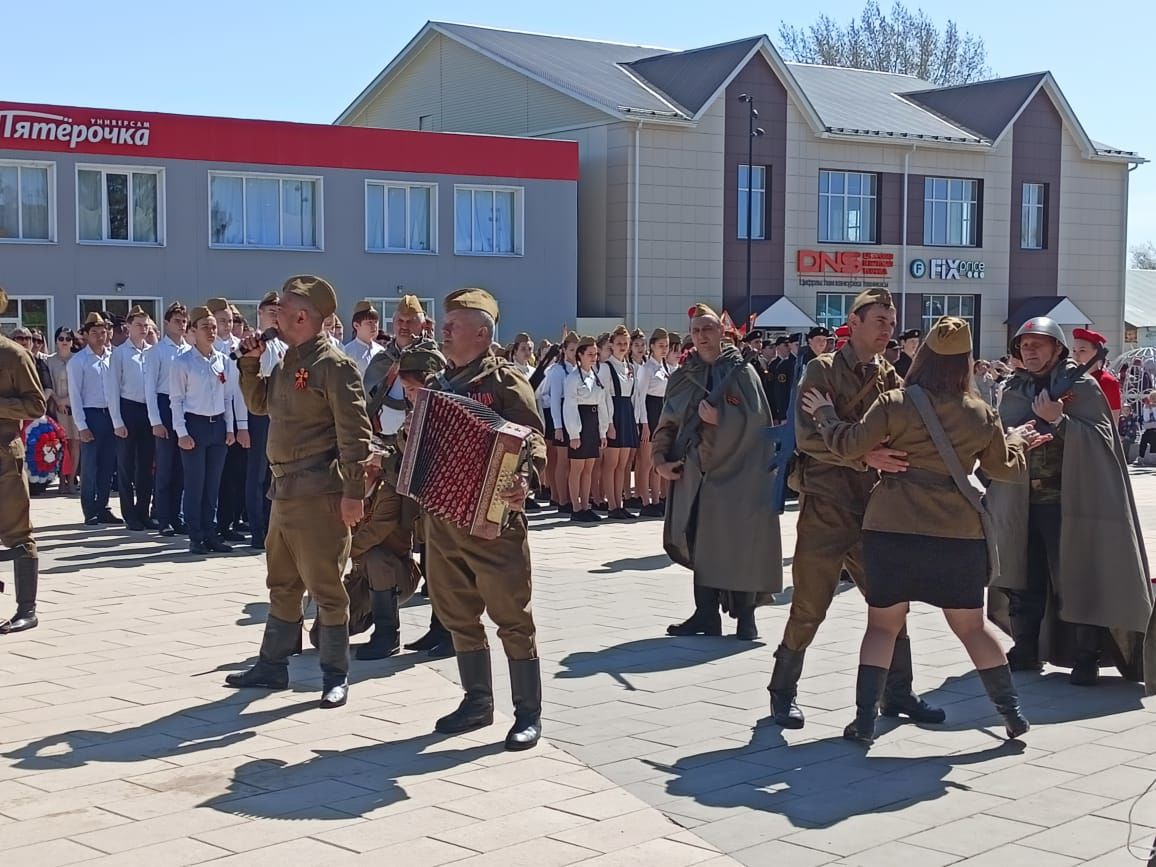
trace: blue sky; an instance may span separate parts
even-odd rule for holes
[[[430,18],[676,48],[689,48],[766,32],[775,40],[781,19],[806,25],[821,11],[841,20],[861,11],[863,0],[825,0],[816,4],[770,4],[753,0],[726,0],[719,4],[679,4],[649,0],[588,0],[570,5],[527,0],[492,0],[488,3],[436,0],[414,3],[332,0],[328,3],[201,0],[195,3],[56,0],[49,18],[38,4],[9,0],[5,5],[4,49],[0,53],[0,99],[329,123]],[[952,16],[962,29],[984,36],[992,69],[1002,76],[1050,69],[1092,138],[1156,159],[1156,117],[1149,94],[1155,66],[1151,36],[1156,30],[1156,3],[1131,4],[1126,14],[1100,14],[1100,7],[1073,0],[1021,3],[1002,0],[909,2],[940,22]],[[1156,239],[1156,164],[1132,173],[1129,244]]]

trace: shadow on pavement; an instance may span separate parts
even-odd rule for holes
[[[732,636],[687,638],[661,637],[641,639],[596,651],[571,653],[558,663],[564,668],[553,676],[558,679],[571,679],[588,677],[599,674],[607,674],[628,690],[636,689],[627,678],[627,674],[678,670],[720,660],[764,646],[761,642],[740,642]]]
[[[593,569],[589,570],[591,574],[610,574],[634,571],[648,571],[662,569],[672,565],[670,558],[665,554],[659,554],[645,557],[631,558],[624,558],[604,563],[602,568]]]

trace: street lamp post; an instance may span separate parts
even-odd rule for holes
[[[756,138],[765,134],[765,130],[754,125],[759,115],[751,96],[745,93],[739,95],[739,101],[746,103],[749,107],[748,122],[749,133],[748,142],[747,187],[746,230],[746,323],[745,331],[749,331],[751,326],[752,306],[752,273],[753,205],[753,143]]]

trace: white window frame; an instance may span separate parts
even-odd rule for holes
[[[815,320],[819,325],[829,328],[832,332],[838,327],[846,323],[852,303],[857,296],[856,293],[834,292],[817,292],[816,297],[816,313]],[[830,297],[842,297],[842,312],[834,319],[826,314],[821,307],[821,299]]]
[[[1021,250],[1040,251],[1047,248],[1046,230],[1047,226],[1046,215],[1048,184],[1033,182],[1026,182],[1022,184],[1021,199],[1021,233],[1020,246]],[[1038,192],[1038,196],[1029,196],[1029,193]],[[1037,234],[1033,238],[1033,228]],[[1030,197],[1035,201],[1029,201]]]
[[[521,186],[454,184],[454,221],[454,255],[467,256],[516,258],[525,256],[525,188]],[[515,216],[514,235],[514,252],[496,251],[490,252],[458,249],[457,240],[457,198],[460,191],[480,192],[511,192],[515,193],[514,212]],[[473,201],[471,197],[471,246],[472,248]]]
[[[126,293],[113,295],[99,294],[81,294],[76,296],[77,327],[83,325],[85,315],[81,313],[83,301],[100,301],[102,310],[109,309],[106,302],[110,301],[127,302],[129,311],[136,304],[142,301],[153,302],[155,311],[154,319],[159,327],[163,327],[163,317],[165,309],[163,297],[144,294],[130,294]]]
[[[924,246],[939,247],[974,248],[978,246],[980,225],[979,200],[979,181],[976,179],[930,176],[925,178],[924,199]],[[950,235],[951,227],[950,211],[953,205],[962,205],[961,222],[961,230],[966,237],[961,237],[958,243],[954,243]],[[946,224],[945,231],[945,242],[934,242],[936,223],[934,218],[935,204],[944,204]],[[946,198],[939,198],[934,195],[934,182],[944,182],[947,186]],[[951,185],[955,183],[964,183],[964,197],[957,199],[951,195]],[[966,192],[970,188],[970,197]]]
[[[877,173],[821,169],[819,173],[818,214],[817,241],[822,243],[874,245],[878,243],[879,203],[878,192],[879,182]],[[852,200],[859,200],[861,213],[870,213],[870,237],[851,238],[852,231],[847,218],[851,211],[847,204]],[[839,237],[832,236],[831,230],[831,204],[834,200],[841,203],[843,218],[839,227]],[[869,183],[871,193],[849,193],[849,180],[853,175],[860,178],[860,190]],[[830,191],[832,176],[841,176],[843,181],[842,192],[836,193]],[[823,205],[825,199],[827,204],[827,220],[823,221]],[[827,176],[828,192],[823,191],[823,176]],[[862,225],[857,229],[862,236]]]
[[[74,198],[76,234],[77,243],[83,245],[101,245],[139,247],[165,247],[167,242],[166,171],[163,166],[143,165],[121,165],[85,163],[74,166],[75,194]],[[94,171],[102,173],[101,194],[102,233],[107,235],[108,225],[107,186],[104,176],[108,174],[126,174],[130,176],[129,202],[130,208],[129,223],[130,239],[122,240],[105,238],[100,240],[82,239],[80,233],[79,175],[81,171]],[[155,174],[157,178],[157,241],[136,241],[131,239],[133,223],[131,211],[131,177],[134,173],[141,174]]]
[[[305,252],[324,252],[324,188],[323,177],[319,175],[303,175],[276,173],[221,171],[211,169],[207,174],[207,202],[208,246],[215,250],[251,250]],[[244,183],[245,179],[277,180],[282,182],[278,187],[279,238],[284,239],[283,202],[283,181],[309,181],[314,183],[315,246],[287,246],[282,243],[274,245],[250,244],[244,240],[239,244],[213,242],[212,207],[212,182],[215,177],[237,178],[242,180],[242,239],[247,236],[247,192]]]
[[[48,197],[48,238],[23,238],[23,201],[19,186],[19,176],[17,193],[18,201],[18,221],[20,236],[15,238],[0,238],[0,244],[57,244],[56,170],[56,162],[47,161],[0,160],[0,167],[23,169],[48,169],[47,193]]]
[[[9,295],[8,300],[8,307],[0,316],[0,331],[7,335],[13,327],[40,327],[30,325],[25,322],[22,314],[23,310],[23,302],[32,301],[46,301],[46,310],[45,351],[49,354],[55,351],[54,342],[54,337],[56,326],[55,322],[54,297],[46,295]]]
[[[742,184],[742,175],[745,168],[748,173],[748,179],[752,177],[758,178],[762,184],[754,187],[751,208],[752,221],[757,216],[756,224],[760,230],[759,234],[753,235],[750,240],[766,240],[767,234],[766,184],[768,167],[764,165],[753,165],[754,172],[748,164],[738,164],[736,179],[738,193],[738,210],[736,222],[736,235],[739,240],[747,240],[747,234],[744,234],[742,224],[747,216],[747,199],[748,187]]]
[[[975,301],[976,295],[972,293],[932,293],[923,293],[922,302],[921,320],[924,334],[928,334],[936,322],[943,316],[953,316],[962,319],[968,323],[973,335],[977,334],[975,318]],[[943,312],[937,313],[929,312],[934,302],[938,302],[938,307]],[[963,313],[965,300],[970,306],[970,313]]]
[[[365,249],[367,253],[380,254],[438,255],[438,183],[409,183],[401,181],[381,179],[366,179],[365,184],[364,216],[365,220]],[[406,193],[406,224],[405,228],[406,248],[394,248],[386,246],[379,248],[370,246],[368,237],[369,217],[369,192],[371,187],[382,187],[384,192],[383,241],[387,241],[389,236],[388,215],[388,190],[393,189],[404,189]],[[430,191],[430,203],[429,226],[430,250],[411,249],[410,224],[409,218],[410,206],[410,192],[414,189],[426,189]]]

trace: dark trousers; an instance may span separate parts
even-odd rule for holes
[[[117,473],[119,497],[122,516],[126,521],[144,521],[149,518],[153,491],[155,446],[146,404],[122,398],[120,402],[121,416],[128,434],[126,438],[117,438]]]
[[[227,454],[217,502],[217,530],[219,534],[234,528],[236,523],[240,521],[244,506],[245,494],[245,478],[247,466],[246,449],[235,443],[227,448]]]
[[[191,542],[204,542],[214,536],[214,513],[227,455],[225,419],[223,415],[209,417],[186,413],[185,418],[189,436],[194,440],[194,448],[181,451],[185,484],[184,491],[185,516]]]
[[[94,438],[92,442],[81,442],[81,505],[84,518],[96,517],[107,510],[116,463],[116,439],[109,410],[105,408],[92,408],[84,407],[88,428]]]
[[[1139,446],[1139,457],[1143,459],[1150,448],[1156,451],[1156,429],[1152,429],[1143,431]]]
[[[156,454],[155,507],[157,521],[164,527],[179,523],[184,480],[181,451],[177,443],[177,436],[172,423],[172,413],[169,394],[158,393],[157,398],[161,421],[169,436],[165,439],[157,439],[155,444]]]
[[[1060,504],[1034,504],[1029,506],[1027,566],[1027,587],[1023,590],[1005,590],[1009,598],[1009,613],[1013,628],[1013,637],[1017,640],[1038,641],[1042,621],[1046,611],[1047,600],[1053,586],[1052,575],[1058,574],[1062,508]]]
[[[271,502],[266,496],[269,485],[269,464],[266,450],[269,427],[269,416],[249,414],[249,430],[251,445],[247,455],[247,466],[245,482],[245,501],[252,537],[255,542],[264,542],[269,524]]]

